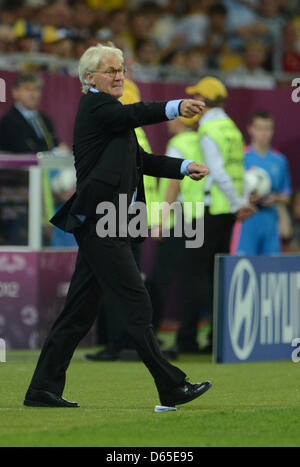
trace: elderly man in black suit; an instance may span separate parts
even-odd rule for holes
[[[62,396],[65,383],[66,371],[76,347],[92,325],[97,315],[96,304],[102,293],[110,305],[118,310],[142,360],[154,379],[162,405],[172,406],[188,402],[201,395],[212,386],[209,382],[191,384],[186,379],[186,374],[163,357],[151,324],[152,311],[151,302],[132,254],[129,235],[124,235],[124,225],[118,226],[115,234],[102,232],[99,226],[103,217],[99,208],[104,203],[114,207],[117,217],[127,217],[129,206],[138,201],[145,202],[143,175],[182,179],[185,174],[198,181],[209,173],[206,167],[195,162],[148,154],[139,146],[133,129],[144,125],[158,123],[181,115],[190,117],[202,111],[204,105],[201,101],[183,100],[122,105],[118,99],[123,94],[124,70],[122,51],[113,47],[100,45],[88,48],[79,61],[79,74],[84,94],[80,101],[74,127],[74,153],[77,176],[77,190],[51,221],[64,230],[73,232],[79,245],[78,257],[63,311],[55,323],[45,343],[24,401],[26,406],[78,407],[79,403],[66,401]]]

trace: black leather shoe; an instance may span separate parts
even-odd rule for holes
[[[162,405],[172,407],[186,403],[191,401],[205,393],[206,391],[212,387],[211,383],[207,381],[207,382],[192,384],[186,381],[182,385],[174,389],[169,392],[164,394],[160,394],[160,400]]]
[[[47,391],[37,390],[33,389],[29,389],[26,394],[24,402],[24,406],[37,407],[50,407],[71,408],[80,407],[79,403],[68,401],[57,395]]]

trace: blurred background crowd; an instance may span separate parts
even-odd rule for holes
[[[175,74],[174,79],[187,74],[199,77],[199,70],[210,69],[228,75],[226,81],[229,86],[261,87],[270,88],[277,84],[273,72],[296,73],[300,71],[300,2],[296,0],[81,0],[0,0],[0,66],[10,70],[15,68],[73,73],[71,62],[78,59],[86,48],[97,43],[111,41],[124,51],[127,68],[132,68],[135,79],[162,79],[168,73]],[[63,64],[54,60],[54,58],[66,60]],[[21,58],[15,58],[20,53],[26,55]],[[34,54],[40,57],[34,59]]]

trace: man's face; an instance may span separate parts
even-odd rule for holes
[[[33,82],[22,83],[18,88],[13,89],[12,93],[15,102],[30,110],[36,110],[39,106],[41,95],[41,91],[40,87],[37,83]]]
[[[104,57],[99,64],[96,71],[92,73],[87,73],[87,78],[91,85],[99,90],[107,93],[119,99],[123,95],[124,77],[124,66],[120,58],[116,54],[104,56]]]
[[[266,147],[270,145],[274,132],[274,124],[272,119],[255,118],[248,128],[248,132],[251,138],[251,142],[255,144],[255,143]]]

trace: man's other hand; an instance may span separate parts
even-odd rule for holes
[[[205,107],[205,103],[203,101],[191,99],[186,99],[181,102],[179,107],[180,115],[184,117],[189,118],[193,117],[194,115],[202,113]]]
[[[193,179],[193,180],[197,180],[197,181],[202,179],[206,176],[208,175],[209,171],[207,167],[205,165],[196,163],[197,162],[191,162],[187,167],[187,168],[189,172],[189,177]]]
[[[249,218],[251,216],[256,212],[256,208],[253,205],[249,204],[250,205],[245,205],[240,208],[236,213],[236,218],[237,220],[242,222]]]
[[[278,198],[277,197],[276,193],[271,193],[267,196],[262,198],[261,205],[265,207],[269,207],[275,204],[276,203]]]

